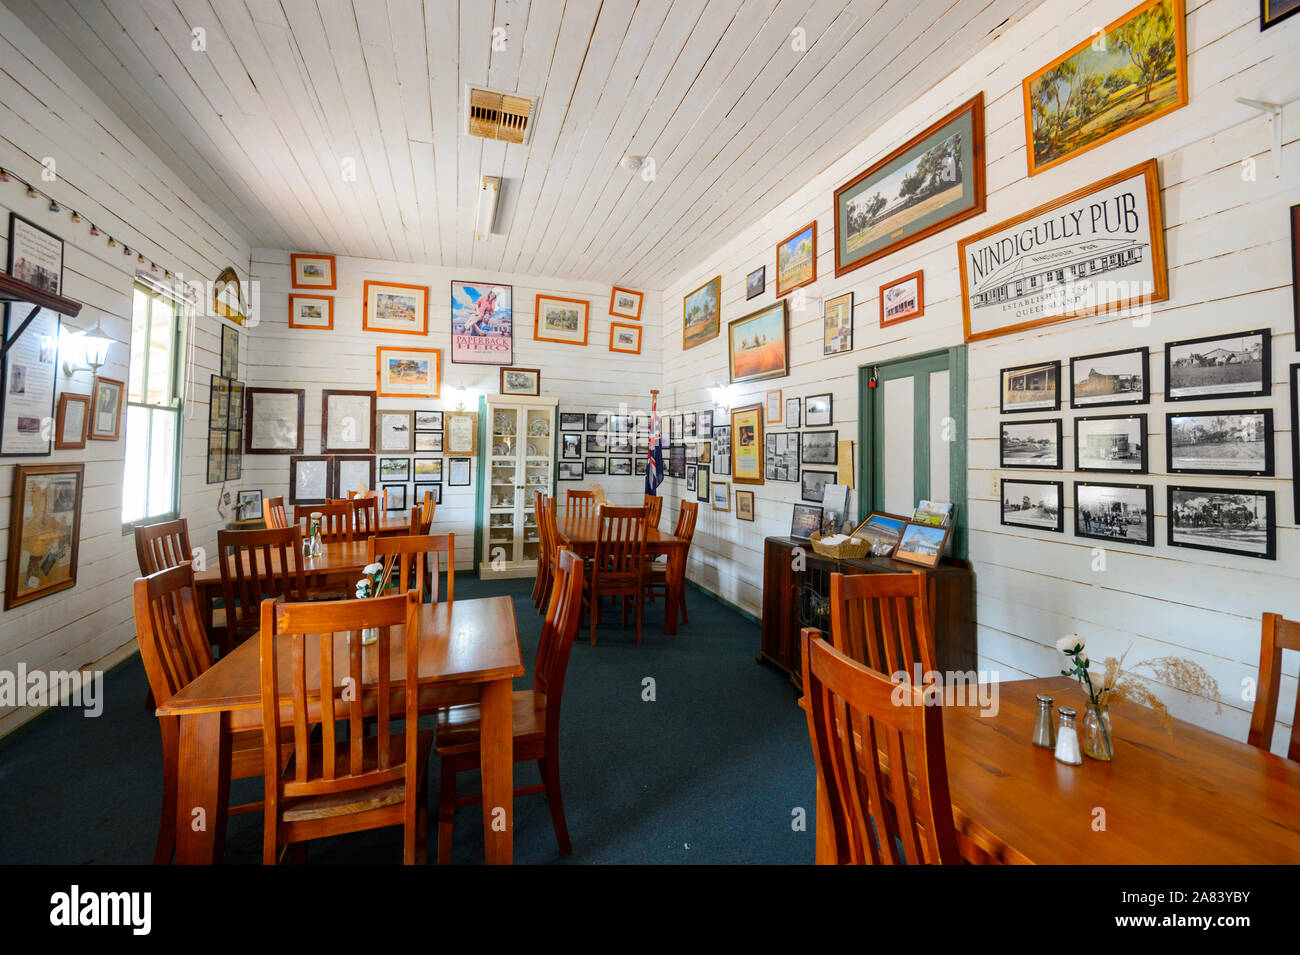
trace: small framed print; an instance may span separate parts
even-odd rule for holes
[[[1063,482],[1003,478],[1000,482],[1001,506],[1001,525],[1052,531],[1063,533],[1063,509],[1062,504]]]
[[[56,425],[55,450],[82,449],[86,447],[86,434],[89,417],[90,396],[65,392],[59,398]]]
[[[582,462],[562,461],[558,463],[558,480],[563,481],[582,481],[584,474]]]
[[[440,363],[441,353],[439,349],[378,346],[376,350],[377,383],[376,390],[379,397],[402,397],[435,398],[440,397]]]
[[[411,459],[406,457],[380,457],[379,462],[379,478],[381,482],[405,482],[411,480]]]
[[[411,453],[413,449],[413,430],[414,412],[409,410],[391,410],[381,409],[377,414],[377,453]]]
[[[350,492],[367,492],[376,488],[376,474],[375,457],[368,455],[338,455],[331,459],[331,481],[336,495],[341,497]]]
[[[426,494],[431,494],[434,504],[441,504],[442,484],[428,483],[421,483],[417,482],[414,486],[415,491],[414,498],[415,502],[423,502]]]
[[[838,432],[833,429],[828,431],[808,431],[802,432],[802,462],[806,464],[819,464],[836,465],[838,461],[838,444],[837,440]]]
[[[684,440],[694,440],[697,435],[697,417],[695,412],[688,412],[683,414],[683,436]]]
[[[245,391],[245,453],[258,454],[300,454],[303,449],[304,389],[247,387]]]
[[[635,429],[638,434],[649,435],[651,430],[652,420],[650,415],[644,414],[637,414],[635,417]]]
[[[1071,387],[1071,404],[1075,409],[1125,405],[1146,404],[1149,400],[1149,348],[1145,347],[1070,358]]]
[[[1167,473],[1248,475],[1255,476],[1272,476],[1274,472],[1274,456],[1273,413],[1271,408],[1264,409],[1176,413],[1172,412],[1166,414]]]
[[[608,457],[607,474],[611,476],[630,476],[632,473],[632,457]]]
[[[14,466],[8,534],[7,562],[5,567],[4,610],[10,609],[75,586],[77,579],[85,464],[18,465]]]
[[[746,286],[746,300],[752,299],[762,294],[765,290],[765,265],[759,267],[747,275]]]
[[[824,356],[828,356],[853,351],[853,292],[847,292],[825,301],[823,309],[824,338],[823,342]]]
[[[321,449],[323,454],[375,452],[373,425],[376,412],[376,395],[375,391],[331,389],[322,389]]]
[[[640,322],[643,302],[643,293],[615,286],[612,288],[609,309],[609,315],[616,317]]]
[[[585,437],[585,449],[588,454],[603,454],[607,453],[609,449],[608,442],[608,436],[606,432],[599,432],[597,433],[588,433]]]
[[[750,522],[754,521],[754,491],[737,489],[735,492],[736,514],[736,519]]]
[[[880,318],[879,325],[883,327],[920,317],[924,314],[924,277],[922,269],[880,286],[879,295]]]
[[[610,433],[607,442],[607,450],[609,454],[631,454],[633,451],[633,436],[629,433]]]
[[[328,255],[291,254],[291,283],[293,288],[320,290],[336,288],[335,267],[335,256]]]
[[[214,373],[210,378],[209,429],[227,430],[229,422],[229,396],[230,380]]]
[[[420,482],[442,483],[443,478],[443,459],[439,457],[418,457],[414,458],[411,479]]]
[[[646,474],[648,457],[646,456],[634,458],[634,474],[637,476],[643,476]]]
[[[1271,560],[1276,559],[1276,516],[1274,491],[1180,486],[1170,485],[1167,490],[1167,537],[1169,545]]]
[[[1005,414],[1047,410],[1055,411],[1060,409],[1059,381],[1061,365],[1060,361],[1045,362],[1002,369],[1000,375],[1001,380],[1000,413]]]
[[[640,355],[642,342],[642,327],[638,325],[630,325],[622,323],[610,323],[609,351]]]
[[[1075,471],[1102,471],[1144,474],[1148,472],[1147,442],[1147,416],[1143,414],[1080,417],[1074,420],[1075,436]]]
[[[333,495],[331,462],[329,456],[317,456],[295,455],[290,458],[290,504],[323,504]]]
[[[449,454],[475,456],[478,450],[478,412],[449,411],[444,413],[445,426],[444,451]]]
[[[561,412],[559,426],[561,431],[582,431],[586,430],[585,424],[586,414],[579,412]]]
[[[1062,422],[1060,418],[1019,421],[1004,421],[1000,423],[999,466],[1003,468],[1063,469],[1062,442]]]
[[[415,410],[415,427],[416,431],[443,431],[443,411]]]
[[[229,383],[227,427],[231,431],[242,431],[244,424],[244,417],[243,408],[245,389],[245,384],[240,381],[232,381]]]
[[[824,502],[826,486],[837,483],[837,472],[805,469],[800,474],[801,488],[801,500],[814,503]]]
[[[606,474],[606,458],[602,457],[587,457],[584,461],[585,472],[588,474],[601,475]]]
[[[367,280],[363,284],[363,330],[368,331],[407,334],[426,336],[428,331],[427,314],[429,290],[427,286],[380,282]]]
[[[683,296],[683,350],[687,350],[717,337],[719,333],[720,323],[721,275],[714,277],[698,288]]]
[[[907,524],[907,518],[883,512],[874,511],[850,532],[850,536],[866,541],[871,544],[873,556],[891,557]]]
[[[586,413],[586,431],[597,431],[602,432],[608,430],[610,417],[608,413]]]
[[[121,435],[121,424],[124,402],[125,384],[121,381],[96,375],[92,382],[91,403],[92,411],[88,436],[92,440],[118,440]]]
[[[821,526],[823,510],[821,506],[796,503],[793,507],[791,527],[789,537],[797,539],[809,539],[813,533],[819,532]]]
[[[502,367],[499,371],[499,391],[501,395],[540,396],[540,369],[530,368]]]
[[[448,486],[469,486],[471,482],[471,458],[451,458],[448,464]]]
[[[225,481],[236,481],[242,479],[242,431],[226,431],[225,471]]]
[[[263,495],[260,489],[245,489],[237,492],[236,504],[237,520],[264,520],[263,505]]]
[[[288,324],[290,328],[321,330],[331,330],[334,326],[334,298],[330,296],[312,296],[296,294],[289,294],[289,319]]]
[[[210,430],[208,434],[208,440],[206,466],[206,484],[213,484],[225,482],[226,467],[227,432],[223,430]]]
[[[386,500],[386,512],[399,512],[408,510],[407,485],[403,483],[382,484],[383,493]]]
[[[237,329],[227,325],[221,325],[221,353],[220,360],[222,376],[229,379],[238,378],[239,336]]]
[[[561,432],[561,460],[581,460],[583,453],[583,433]]]
[[[711,410],[697,412],[697,436],[701,439],[706,440],[712,438],[714,412]]]
[[[893,559],[930,568],[938,567],[952,529],[951,523],[938,526],[908,521],[903,530],[893,555]]]
[[[687,490],[692,493],[696,491],[697,473],[698,469],[696,465],[686,465],[686,478]]]
[[[443,433],[439,431],[421,431],[417,430],[414,434],[414,452],[443,452]]]
[[[809,427],[827,427],[833,424],[833,398],[831,393],[816,395],[811,395],[806,398],[804,404],[805,417],[804,426]]]
[[[766,408],[765,423],[781,425],[783,408],[782,409],[783,395],[782,390],[776,389],[767,391],[765,404]]]
[[[717,511],[730,511],[730,482],[726,481],[713,481],[711,492],[712,496],[711,500],[712,508]]]
[[[1074,486],[1075,536],[1123,543],[1154,546],[1153,489],[1151,485],[1103,483],[1076,481]]]
[[[1166,401],[1172,401],[1265,396],[1271,393],[1270,329],[1265,328],[1237,334],[1211,336],[1190,340],[1165,343]]]
[[[706,465],[710,464],[711,458],[711,442],[707,441],[698,441],[696,448],[696,463]]]
[[[814,220],[777,244],[776,251],[776,297],[780,298],[799,288],[817,281],[817,222]]]
[[[588,338],[589,302],[582,300],[537,294],[535,301],[535,323],[534,340],[586,346]]]
[[[695,488],[697,501],[707,503],[710,499],[710,473],[708,467],[704,465],[699,465],[696,470],[696,484]]]
[[[785,399],[785,413],[784,426],[788,429],[797,429],[801,427],[801,411],[802,405],[799,397]]]

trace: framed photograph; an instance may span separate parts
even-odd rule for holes
[[[708,467],[704,465],[698,465],[696,468],[696,477],[695,488],[697,501],[706,503],[710,501],[710,473]]]
[[[1002,525],[1060,532],[1064,531],[1062,502],[1063,482],[1003,478],[1000,483]]]
[[[469,486],[471,482],[471,458],[451,458],[448,464],[448,486]],[[416,469],[416,475],[420,473],[418,459]]]
[[[602,457],[588,457],[584,459],[584,465],[586,474],[603,475],[606,473],[606,458]]]
[[[592,431],[603,432],[609,429],[609,413],[586,413],[586,431]]]
[[[535,323],[534,336],[535,340],[582,346],[587,345],[588,335],[589,303],[583,300],[537,294],[535,304]]]
[[[1081,417],[1074,419],[1075,437],[1075,471],[1105,471],[1144,474],[1148,472],[1147,442],[1147,418],[1145,414]]]
[[[1276,558],[1276,524],[1275,495],[1273,491],[1178,486],[1170,485],[1167,491],[1167,532],[1169,545],[1272,560]]]
[[[63,295],[62,279],[64,252],[64,242],[59,236],[10,211],[9,228],[8,271],[11,276],[45,291],[58,295]]]
[[[880,326],[883,327],[920,317],[924,314],[924,279],[923,270],[919,270],[881,286],[879,292]]]
[[[731,459],[731,425],[720,425],[713,429],[712,450],[712,469],[715,474],[729,476],[732,470]]]
[[[825,301],[823,307],[824,356],[828,356],[853,351],[853,292],[848,292]]]
[[[226,441],[225,464],[225,481],[236,481],[242,479],[242,432],[238,431],[225,431]]]
[[[639,434],[643,434],[648,436],[651,430],[652,422],[651,416],[646,414],[637,414],[635,417],[635,429]]]
[[[766,414],[765,423],[781,425],[783,419],[782,412],[783,395],[780,389],[768,390],[765,397]]]
[[[87,395],[64,392],[59,397],[54,446],[56,450],[83,449],[86,445],[86,435],[91,398]]]
[[[835,484],[837,479],[836,472],[829,471],[804,469],[801,475],[801,500],[809,502],[821,503],[824,499],[825,486]]]
[[[711,442],[707,441],[698,441],[696,448],[697,453],[696,458],[696,463],[707,465],[711,463]]]
[[[226,456],[228,445],[228,432],[224,430],[215,430],[209,429],[208,436],[205,483],[210,484],[223,483],[226,479]]]
[[[634,474],[637,476],[644,476],[647,471],[648,456],[640,456],[634,458]]]
[[[611,290],[609,310],[611,316],[640,322],[643,303],[643,293],[615,286]]]
[[[499,390],[502,395],[513,395],[536,396],[540,395],[540,369],[528,368],[502,367],[499,372]]]
[[[584,475],[583,466],[581,461],[574,462],[564,461],[560,461],[558,467],[558,480],[563,481],[578,481],[582,480]]]
[[[121,423],[125,401],[125,385],[121,381],[96,375],[93,380],[91,396],[92,414],[88,436],[92,440],[118,440],[121,435]]]
[[[609,433],[607,441],[607,451],[611,454],[631,454],[633,451],[633,436],[629,433]]]
[[[696,465],[688,464],[686,467],[686,480],[688,492],[694,493],[696,489],[697,479],[697,473],[698,469]]]
[[[820,531],[822,519],[822,506],[796,503],[793,507],[791,527],[789,537],[797,539],[809,539],[813,533]]]
[[[683,434],[683,438],[687,440],[694,440],[697,436],[697,417],[695,412],[686,412],[683,416],[683,421],[684,427]]]
[[[331,389],[322,389],[321,450],[323,454],[367,452],[372,454],[376,451],[373,424],[376,419],[376,395],[375,391]]]
[[[1075,536],[1149,546],[1154,546],[1153,517],[1153,490],[1151,485],[1115,484],[1076,481],[1074,485]]]
[[[242,431],[244,424],[244,406],[245,384],[240,381],[230,381],[228,391],[228,405],[227,428],[232,431]]]
[[[805,399],[805,419],[804,423],[806,427],[826,427],[833,424],[833,397],[831,393],[811,395]]]
[[[1001,369],[1000,413],[1004,414],[1047,410],[1055,411],[1060,409],[1059,379],[1061,362],[1055,361],[1043,363],[1019,366]]]
[[[1000,455],[999,466],[1003,468],[1062,469],[1063,465],[1061,448],[1062,440],[1062,421],[1058,418],[1027,421],[1000,422]]]
[[[630,476],[632,473],[632,457],[610,457],[608,460],[607,473],[611,476]]]
[[[363,330],[368,331],[406,334],[426,336],[428,332],[428,286],[381,282],[368,280],[363,283]]]
[[[1210,474],[1235,474],[1257,476],[1272,476],[1274,472],[1273,449],[1273,411],[1267,408],[1254,410],[1166,413],[1167,473]]]
[[[330,296],[313,296],[289,294],[289,315],[288,324],[290,328],[321,330],[331,330],[334,326],[334,298]]]
[[[872,512],[869,516],[850,532],[850,536],[871,542],[874,556],[891,556],[897,546],[907,522],[906,517],[880,512]],[[883,546],[888,548],[886,553],[877,553],[876,549]]]
[[[730,383],[756,381],[784,377],[789,374],[788,320],[786,300],[781,298],[775,303],[732,321],[728,325],[729,361]]]
[[[582,431],[586,430],[585,420],[586,414],[579,412],[560,412],[560,431]]]
[[[834,191],[835,239],[835,276],[840,276],[985,211],[985,185],[983,97],[981,92]]]
[[[1271,346],[1269,329],[1259,329],[1238,334],[1212,336],[1190,340],[1165,343],[1166,401],[1174,401],[1212,398],[1264,396],[1271,394]]]
[[[420,482],[442,483],[443,477],[443,459],[439,457],[425,457],[415,456],[413,463],[413,468],[411,474],[411,479]]]
[[[3,609],[8,610],[75,586],[77,580],[81,510],[84,482],[84,464],[15,465],[13,471]]]
[[[730,511],[730,482],[716,480],[712,482],[711,491],[711,505],[714,511]]]
[[[712,438],[713,424],[713,410],[705,410],[697,413],[697,437],[703,440]]]
[[[440,396],[440,349],[377,346],[376,351],[377,385],[376,390],[379,397],[405,397],[436,398]]]
[[[785,399],[785,405],[784,426],[788,429],[796,429],[801,427],[801,415],[802,405],[799,397]]]
[[[1120,313],[1169,298],[1164,235],[1156,159],[1150,159],[958,241],[961,296],[965,342],[982,340],[1101,313]]]
[[[1300,203],[1290,207],[1291,262],[1292,278],[1293,318],[1293,327],[1297,340],[1300,340]],[[1294,4],[1293,12],[1300,9],[1300,0],[1291,0]],[[1263,4],[1270,0],[1261,0]]]
[[[411,453],[413,449],[413,410],[394,410],[380,409],[377,414],[377,445],[375,450],[380,453]]]
[[[335,256],[328,255],[291,254],[291,284],[293,288],[319,290],[336,289],[335,266]]]
[[[333,470],[328,456],[317,456],[295,455],[290,458],[290,487],[289,504],[322,504],[335,495],[331,481]]]
[[[1051,168],[1188,104],[1188,92],[1183,0],[1146,0],[1101,31],[1078,31],[1079,43],[1022,81],[1029,176]]]
[[[231,379],[238,378],[239,344],[239,335],[236,329],[227,325],[221,325],[221,348],[220,363],[222,376]]]
[[[418,431],[443,431],[443,411],[415,410],[415,429]]]
[[[561,460],[581,460],[583,453],[583,433],[569,433],[561,432]]]
[[[776,297],[781,298],[796,289],[815,282],[817,275],[817,222],[814,220],[777,244],[776,251]]]
[[[379,478],[381,482],[405,482],[411,480],[411,459],[406,457],[380,457],[379,462]]]
[[[1071,405],[1075,408],[1087,408],[1146,404],[1149,400],[1149,348],[1145,347],[1070,358],[1071,384]]]
[[[444,449],[447,454],[473,456],[477,454],[478,446],[478,412],[447,411],[444,415],[445,425]]]
[[[263,503],[263,495],[261,489],[246,489],[237,491],[236,504],[237,520],[264,520]]]
[[[455,363],[509,365],[513,364],[513,331],[512,286],[451,281],[451,361]]]
[[[609,351],[633,354],[640,354],[642,343],[642,327],[638,325],[630,325],[622,323],[610,323],[610,330]]]
[[[798,482],[800,478],[800,460],[801,434],[797,432],[768,432],[765,437],[765,481]]]
[[[838,432],[833,429],[828,431],[806,431],[802,433],[802,462],[808,464],[821,464],[834,465],[838,463],[838,445],[837,440]]]
[[[952,527],[951,523],[938,526],[908,521],[905,526],[892,556],[896,560],[932,568],[939,566]]]
[[[441,497],[442,485],[431,483],[415,483],[413,502],[417,504],[423,502],[426,494],[432,495],[432,499],[435,504],[442,504]]]
[[[754,491],[737,489],[735,492],[736,510],[736,519],[744,521],[754,522]]]
[[[1275,25],[1286,18],[1300,11],[1300,0],[1260,0],[1260,27],[1261,31]]]
[[[421,431],[417,430],[414,434],[414,452],[436,452],[441,453],[443,449],[443,431]]]
[[[0,455],[11,456],[47,455],[51,453],[51,440],[54,436],[46,423],[54,416],[61,320],[57,313],[44,309],[37,312],[21,336],[15,338],[18,329],[31,313],[23,302],[4,306],[3,341],[10,345],[0,364],[0,406],[3,424],[0,430]],[[45,268],[28,261],[28,271]],[[16,251],[10,246],[11,259]]]
[[[406,484],[395,483],[382,485],[383,494],[386,499],[386,512],[402,512],[408,510],[407,488]]]
[[[730,429],[732,449],[732,475],[734,483],[755,484],[764,484],[764,458],[763,409],[761,405],[756,404],[745,407],[732,409]]]
[[[304,389],[248,387],[245,391],[245,454],[301,454],[303,447]]]
[[[366,492],[376,489],[376,474],[375,457],[368,455],[339,455],[332,458],[331,462],[332,472],[331,479],[335,494],[340,498],[353,491]],[[387,458],[380,461],[392,461],[396,459]]]
[[[606,454],[609,449],[607,432],[588,433],[585,437],[585,451],[589,454]]]
[[[687,350],[717,337],[720,330],[721,276],[716,276],[703,285],[684,296],[683,305],[683,350]]]
[[[230,416],[229,399],[230,380],[219,375],[211,374],[210,378],[209,429],[224,430],[228,429]]]
[[[765,290],[765,265],[759,267],[747,275],[746,284],[746,300],[752,299],[762,294]]]
[[[675,446],[670,448],[665,468],[666,477],[681,479],[685,477],[685,446]]]

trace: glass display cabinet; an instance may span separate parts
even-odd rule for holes
[[[557,398],[506,396],[488,396],[486,400],[487,416],[487,445],[484,451],[486,480],[482,482],[483,550],[480,559],[480,577],[529,577],[535,573],[539,554],[539,535],[534,512],[534,496],[538,489],[553,495],[555,478]]]

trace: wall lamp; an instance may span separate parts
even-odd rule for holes
[[[64,356],[62,364],[64,375],[69,377],[81,371],[89,371],[96,376],[99,370],[107,361],[108,354],[113,341],[102,327],[101,323],[98,319],[92,328],[69,334],[61,344],[61,350]]]

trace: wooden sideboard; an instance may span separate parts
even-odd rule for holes
[[[938,568],[928,569],[888,558],[836,559],[816,553],[808,541],[784,537],[769,537],[765,540],[762,639],[758,660],[783,670],[801,692],[800,630],[811,625],[829,634],[830,574],[910,573],[921,569],[929,579],[937,667],[942,671],[975,671],[977,666],[973,571],[967,561],[945,558]],[[802,569],[795,570],[794,549],[803,550]]]

